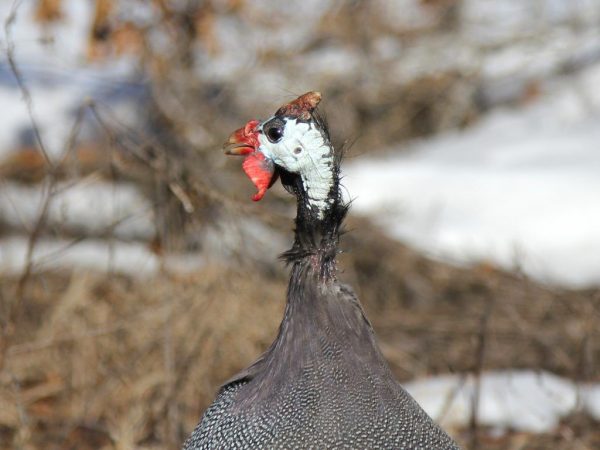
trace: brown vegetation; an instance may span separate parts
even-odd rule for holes
[[[4,330],[12,330],[9,345],[3,347],[0,396],[3,405],[0,428],[4,448],[176,448],[196,422],[222,382],[256,358],[274,336],[284,305],[286,279],[284,269],[272,274],[241,261],[237,267],[212,265],[187,276],[163,275],[147,280],[79,272],[34,275],[15,321],[4,324]],[[399,380],[436,373],[466,373],[499,368],[533,368],[547,370],[579,380],[598,381],[600,291],[577,292],[550,290],[521,277],[484,266],[462,269],[431,261],[382,236],[364,221],[351,222],[355,230],[344,239],[343,278],[355,286],[376,329],[383,350]],[[495,438],[477,429],[482,448],[571,448],[576,441],[584,448],[593,448],[600,438],[591,420],[574,416],[549,435],[508,434]],[[0,292],[2,304],[9,304],[17,283],[4,278]],[[470,439],[469,431],[453,430],[462,441]],[[485,336],[485,348],[480,347],[482,332]]]

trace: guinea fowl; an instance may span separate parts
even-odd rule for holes
[[[458,449],[457,445],[421,408],[394,378],[376,343],[373,330],[352,290],[336,279],[336,258],[341,225],[348,208],[340,193],[339,178],[340,157],[331,145],[327,127],[316,109],[322,96],[316,92],[309,92],[282,107],[265,122],[253,120],[232,134],[225,146],[226,153],[246,156],[242,167],[259,191],[252,199],[260,200],[277,178],[298,199],[294,245],[283,256],[291,267],[285,312],[276,340],[257,361],[227,382],[184,445],[184,449],[337,449]]]

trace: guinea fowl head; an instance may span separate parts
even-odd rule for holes
[[[339,201],[338,184],[339,165],[331,144],[326,124],[316,109],[321,99],[321,94],[317,92],[308,92],[279,108],[273,116],[264,121],[252,120],[231,135],[224,147],[227,154],[244,155],[243,169],[259,191],[253,196],[253,200],[258,201],[264,196],[268,188],[280,177],[284,186],[298,197],[299,207],[314,219],[323,220],[334,204]]]

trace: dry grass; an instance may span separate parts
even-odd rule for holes
[[[283,283],[265,279],[256,285],[244,274],[222,267],[212,267],[185,279],[165,276],[149,281],[135,281],[120,277],[107,277],[82,273],[38,276],[31,280],[27,308],[16,327],[12,345],[6,350],[1,378],[3,411],[0,419],[6,448],[133,448],[175,448],[211,399],[224,374],[231,374],[252,360],[272,338],[283,299]],[[3,297],[10,295],[14,285],[6,281],[2,290]]]

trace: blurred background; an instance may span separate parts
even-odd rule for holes
[[[258,205],[249,200],[255,189],[241,171],[240,160],[223,156],[220,143],[249,120],[269,117],[280,105],[309,90],[319,90],[335,144],[347,147],[343,184],[353,204],[342,245],[341,278],[354,286],[374,326],[382,349],[397,377],[436,420],[467,449],[600,449],[600,37],[600,0],[381,0],[277,2],[273,0],[1,0],[0,11],[0,449],[178,449],[223,381],[255,359],[274,338],[283,310],[288,272],[276,257],[292,244],[293,199],[278,185]]]

